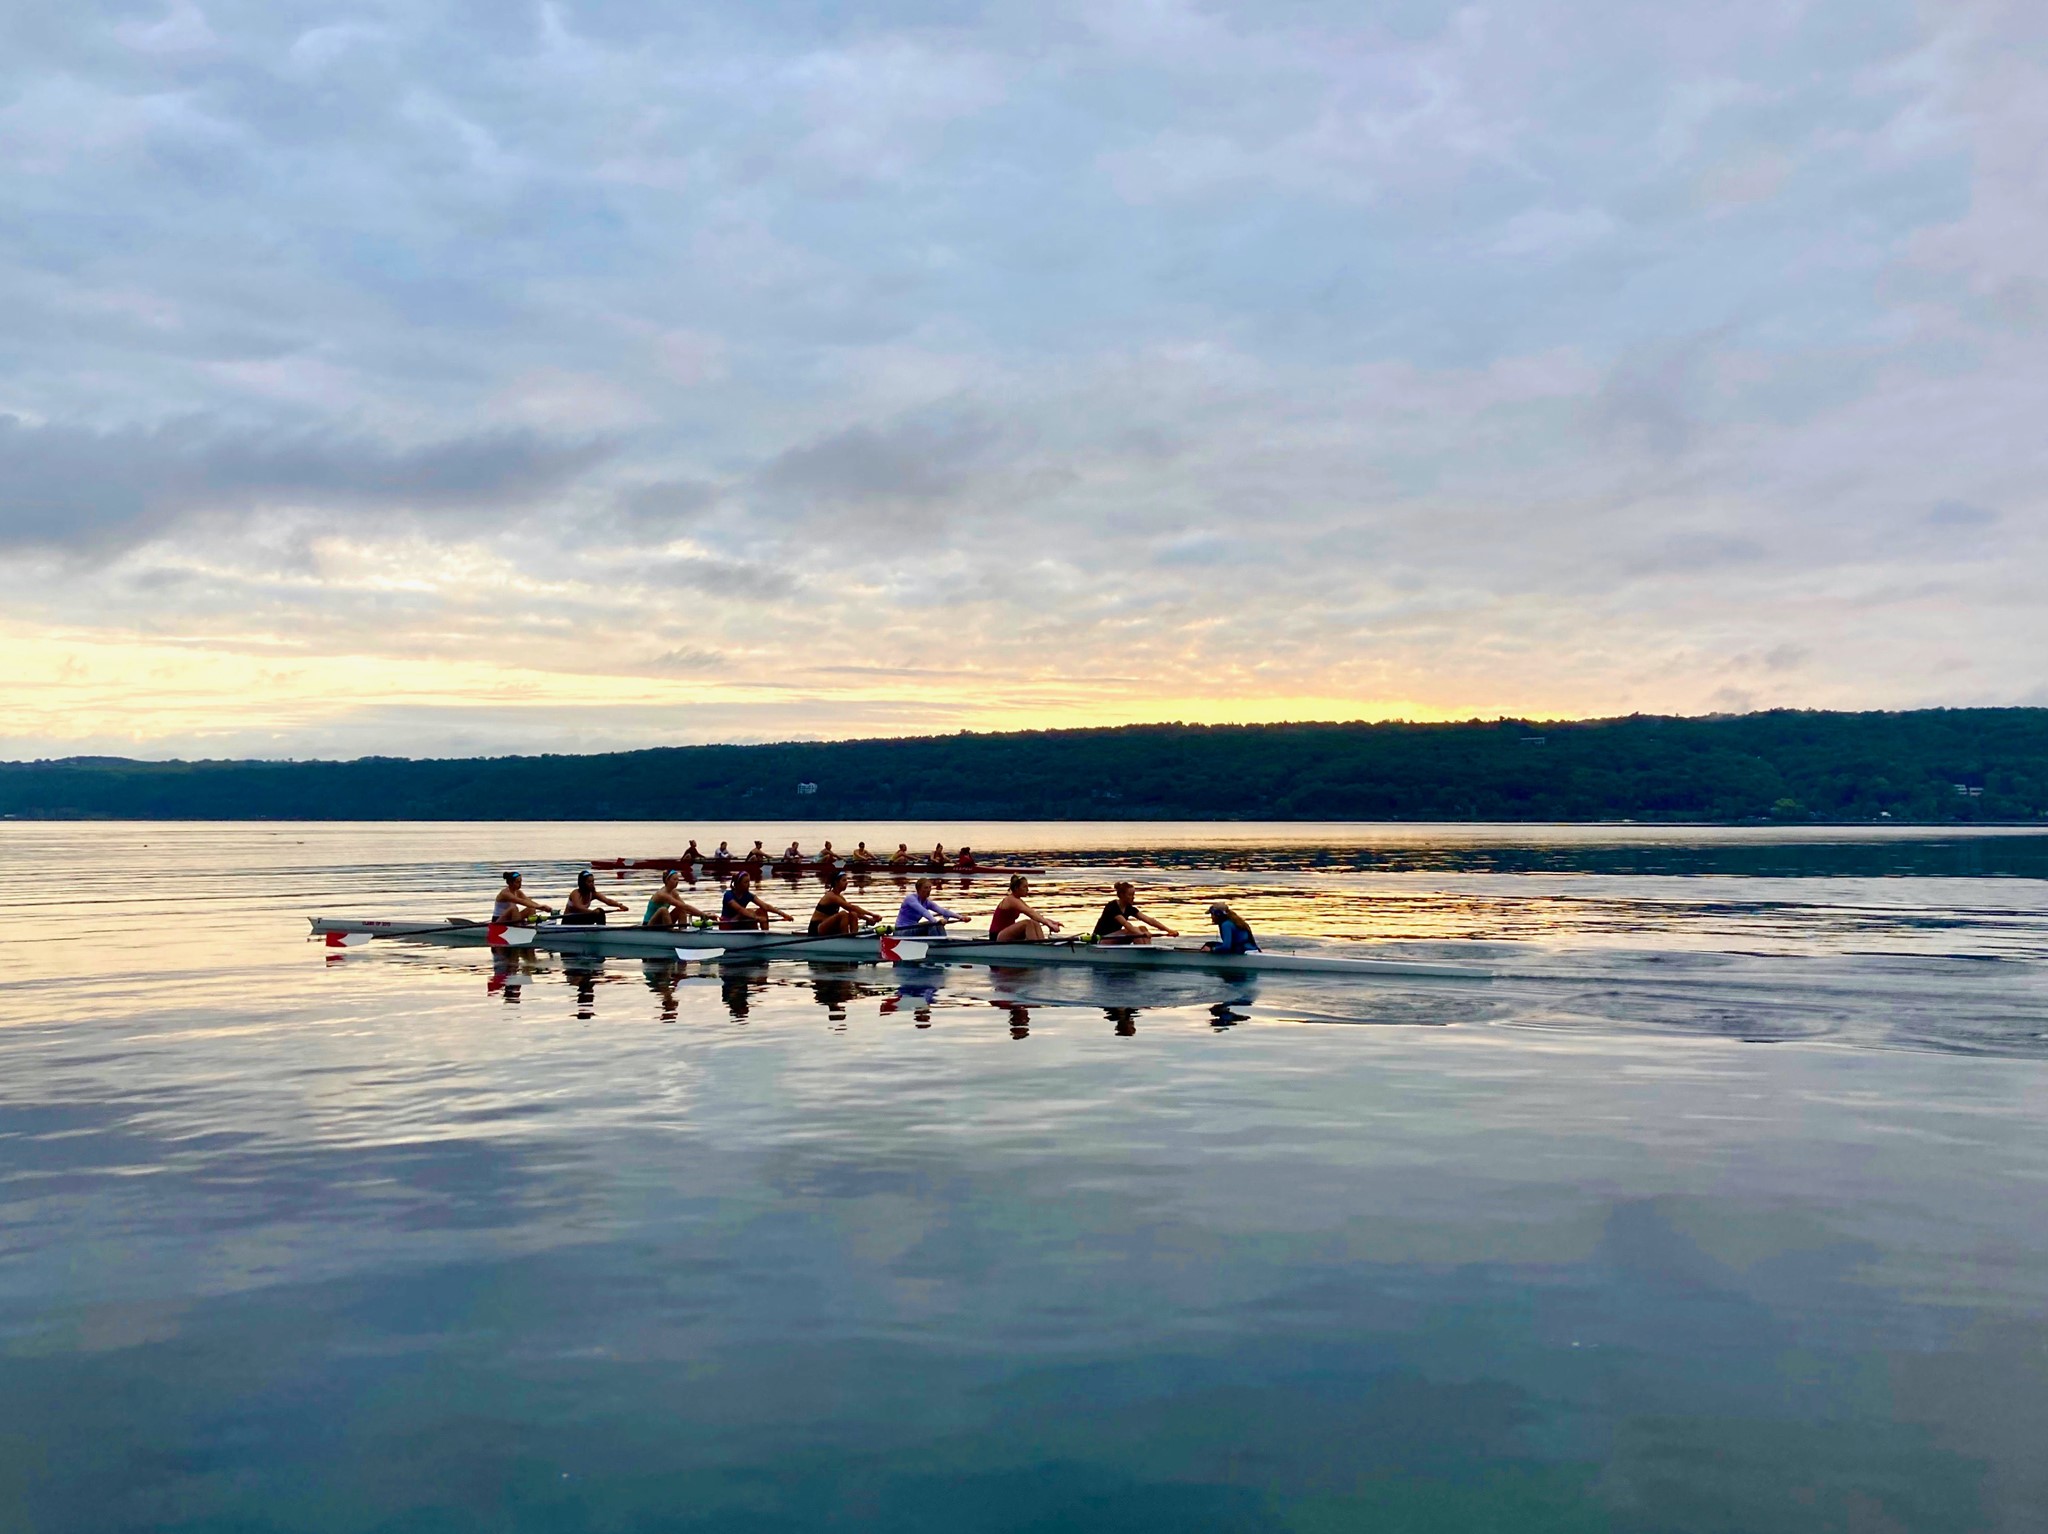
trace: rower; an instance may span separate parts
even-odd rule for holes
[[[932,902],[933,880],[920,876],[911,892],[903,898],[893,929],[896,936],[942,936],[946,923],[964,920],[960,915]]]
[[[522,875],[516,871],[508,871],[503,874],[504,884],[494,900],[491,918],[492,925],[531,925],[539,922],[543,914],[556,915],[554,907],[534,901],[524,893]]]
[[[1207,912],[1209,918],[1219,929],[1218,940],[1202,944],[1205,951],[1224,954],[1240,954],[1261,951],[1255,936],[1248,923],[1226,903],[1218,902],[1210,905]]]
[[[744,861],[746,870],[751,878],[758,878],[767,864],[767,856],[762,842],[757,839]]]
[[[726,840],[721,840],[711,860],[714,865],[721,870],[729,868],[733,860],[733,855]]]
[[[663,872],[661,887],[648,899],[642,922],[643,927],[660,930],[681,930],[690,918],[709,923],[711,914],[696,907],[682,898],[679,892],[681,872],[675,868]]]
[[[594,873],[586,870],[578,874],[576,885],[569,896],[562,914],[562,922],[566,925],[603,925],[606,921],[605,907],[624,912],[627,908],[625,904],[597,891]]]
[[[1058,932],[1063,928],[1061,923],[1037,912],[1028,902],[1029,885],[1027,876],[1019,874],[1011,876],[1008,892],[992,914],[989,931],[989,940],[997,943],[1045,941],[1049,932]]]
[[[911,856],[905,843],[899,843],[898,847],[890,859],[888,865],[892,871],[899,873],[907,872],[911,862]]]
[[[696,840],[692,838],[679,863],[679,870],[688,871],[705,861],[698,847]]]
[[[970,848],[963,845],[955,860],[955,866],[959,871],[968,872],[976,870],[978,866]]]
[[[810,934],[816,936],[854,935],[860,931],[863,922],[872,924],[879,921],[879,917],[850,901],[843,893],[849,877],[844,871],[837,871],[827,876],[827,888],[814,910],[808,928]]]
[[[1094,941],[1101,944],[1150,943],[1152,930],[1170,937],[1179,935],[1176,931],[1144,915],[1135,902],[1135,886],[1126,881],[1117,881],[1112,898],[1105,905],[1093,929]]]
[[[872,867],[876,860],[863,841],[859,842],[853,853],[849,854],[847,861],[850,867],[861,869]]]
[[[751,887],[751,878],[745,870],[733,874],[730,886],[723,892],[720,921],[721,928],[736,930],[764,930],[771,919],[789,919],[788,913],[764,901]]]
[[[804,861],[798,841],[792,840],[789,846],[778,861],[784,865],[800,868]]]
[[[934,871],[944,872],[948,865],[947,856],[942,843],[937,844],[927,860],[928,867]]]
[[[838,859],[830,840],[826,840],[816,861],[818,870],[821,875],[829,875],[838,865]]]

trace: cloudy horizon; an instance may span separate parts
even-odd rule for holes
[[[1,757],[439,755],[1155,721],[1516,717],[2048,703],[2048,617],[2035,590],[2047,554],[2048,250],[2048,12],[2014,3],[1399,3],[1370,12],[1315,0],[700,5],[147,0],[0,18],[0,529]]]

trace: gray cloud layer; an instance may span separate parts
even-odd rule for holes
[[[244,513],[253,510],[342,510],[361,514],[466,513],[523,507],[549,499],[608,452],[602,444],[551,442],[526,429],[496,430],[407,448],[320,431],[234,429],[193,417],[156,426],[106,430],[30,423],[0,415],[0,543],[63,548],[112,546],[141,540],[193,515]]]
[[[0,622],[211,637],[227,612],[262,611],[299,646],[498,649],[534,625],[598,621],[632,640],[620,668],[722,653],[718,678],[765,684],[894,649],[951,656],[969,693],[1026,653],[1122,687],[1132,717],[1163,697],[1347,696],[1510,711],[2019,700],[2047,687],[2048,621],[2024,573],[2048,555],[2048,277],[2036,155],[2048,127],[2048,12],[2009,0],[1921,8],[1750,0],[1691,10],[1637,0],[1402,5],[1163,0],[817,7],[367,0],[348,10],[247,0],[124,2],[15,10],[0,25]],[[421,554],[314,546],[323,514],[353,532],[426,524],[463,583],[422,582]],[[815,729],[875,719],[819,682]]]

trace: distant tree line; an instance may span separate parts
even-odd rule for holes
[[[596,755],[427,760],[141,762],[103,757],[0,764],[0,813],[20,817],[214,819],[902,819],[1292,819],[1566,821],[1903,821],[1927,823],[2034,820],[2048,814],[2048,708],[1849,713],[1786,711],[1703,718],[1648,716],[1577,722],[1350,723],[1238,726],[1162,725],[814,743],[666,748]]]

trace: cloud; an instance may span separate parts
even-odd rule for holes
[[[554,442],[526,430],[490,431],[405,447],[329,431],[256,431],[191,417],[158,426],[105,430],[0,416],[0,543],[48,548],[106,550],[159,534],[187,517],[232,516],[263,510],[435,515],[528,507],[552,495],[612,451],[601,441]]]
[[[2009,701],[2038,686],[2048,620],[2027,576],[2048,558],[2048,306],[2037,158],[2048,98],[2041,9],[2006,0],[1874,9],[1848,0],[1360,7],[1331,0],[1135,0],[1020,6],[503,5],[438,0],[318,17],[231,0],[24,10],[0,53],[0,633],[132,658],[117,717],[167,733],[259,710],[260,669],[174,710],[150,681],[182,650],[483,660],[458,695],[499,700],[453,733],[513,741],[534,639],[612,721],[534,726],[618,738],[722,689],[736,730],[755,690],[828,668],[945,659],[912,708],[826,684],[773,716],[784,733],[931,723],[1401,709],[1532,714],[1714,706],[1724,687],[1763,702]],[[452,738],[420,710],[386,711],[348,737],[374,749]],[[37,737],[88,736],[81,693],[52,684]],[[557,645],[596,624],[629,644]]]
[[[788,449],[772,457],[752,478],[752,486],[774,503],[793,505],[810,515],[857,512],[868,526],[878,521],[899,530],[933,528],[946,508],[965,496],[977,475],[992,464],[1002,436],[992,424],[973,413],[941,411],[877,426],[854,425]]]

